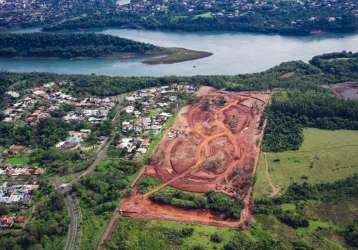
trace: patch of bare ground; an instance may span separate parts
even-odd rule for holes
[[[335,94],[336,97],[341,99],[348,100],[358,100],[358,82],[343,82],[345,83],[341,83],[329,85],[324,86],[324,87],[328,87],[334,90]]]

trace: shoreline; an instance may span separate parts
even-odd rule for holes
[[[127,53],[114,53],[111,55],[102,56],[98,57],[74,57],[70,58],[60,57],[25,57],[21,56],[11,57],[0,57],[0,59],[25,60],[23,61],[40,60],[46,61],[59,60],[77,61],[88,60],[99,60],[97,59],[106,60],[123,60],[134,59],[136,58],[141,59],[141,63],[148,65],[171,64],[195,60],[211,56],[213,53],[209,52],[192,50],[183,48],[161,48],[162,50],[158,51],[154,51],[142,54],[134,53],[131,52]]]

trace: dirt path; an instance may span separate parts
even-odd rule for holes
[[[105,244],[111,237],[115,228],[116,228],[119,219],[121,215],[119,207],[119,205],[118,205],[113,213],[110,221],[103,235],[102,236],[100,241],[96,248],[96,250],[102,250]]]
[[[271,176],[269,172],[269,166],[267,158],[267,155],[264,151],[263,156],[264,154],[265,166],[266,178],[270,186],[271,190],[270,197],[272,197],[277,196],[280,192],[280,188],[276,186],[273,184]]]

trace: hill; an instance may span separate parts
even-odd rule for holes
[[[169,48],[158,47],[151,44],[143,43],[108,35],[91,33],[27,33],[21,34],[5,33],[0,35],[0,57],[15,58],[43,58],[47,59],[52,58],[77,59],[94,58],[109,58],[114,59],[129,58],[139,56],[165,56],[170,58],[165,61],[162,57],[159,62],[157,58],[150,61],[152,64],[161,63],[172,63],[182,61],[191,60],[212,55],[209,53],[176,48]]]

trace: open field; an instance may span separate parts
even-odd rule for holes
[[[179,113],[173,126],[165,135],[152,157],[149,165],[145,166],[142,176],[153,176],[162,180],[162,184],[143,195],[138,193],[136,189],[137,182],[133,184],[133,191],[131,196],[122,200],[120,211],[126,216],[138,218],[164,219],[200,223],[219,226],[238,227],[250,223],[251,217],[251,201],[252,179],[255,174],[257,159],[259,152],[262,135],[262,128],[264,124],[260,122],[261,115],[271,95],[269,92],[227,92],[204,87],[198,91],[199,102],[190,106],[184,107]],[[210,191],[220,192],[232,197],[237,197],[245,203],[242,211],[240,220],[224,218],[207,209],[182,209],[168,205],[156,204],[149,199],[151,195],[169,186],[174,187],[184,191],[204,193]]]
[[[23,155],[19,155],[21,156],[15,156],[7,158],[4,162],[5,164],[18,165],[24,165],[28,164],[30,160],[29,156]]]
[[[324,86],[333,89],[334,92],[336,97],[341,99],[350,100],[358,100],[358,83],[356,82],[344,82],[346,83],[342,83],[331,85]]]
[[[151,220],[137,220],[125,218],[121,218],[110,242],[105,249],[116,249],[116,247],[120,246],[124,249],[166,249],[192,249],[199,246],[203,249],[222,249],[223,246],[237,234],[236,230],[228,228],[222,228],[203,225],[190,225],[178,222]],[[217,243],[210,241],[210,236],[214,234],[219,234],[221,237],[221,242],[217,242]],[[187,235],[182,235],[183,230],[192,230],[192,233]]]
[[[82,215],[81,232],[79,247],[80,250],[95,249],[97,244],[99,241],[101,236],[105,229],[107,224],[110,217],[111,216],[107,214],[103,215],[99,215],[95,214],[91,211],[88,209],[82,207],[81,210]]]
[[[338,130],[335,131],[306,128],[304,131],[304,142],[298,151],[291,151],[276,153],[261,153],[257,173],[257,179],[254,190],[254,197],[259,198],[272,194],[273,188],[277,190],[276,194],[282,193],[288,186],[291,182],[298,182],[307,181],[311,183],[330,182],[348,177],[358,172],[358,131]],[[265,159],[266,154],[267,166]]]

